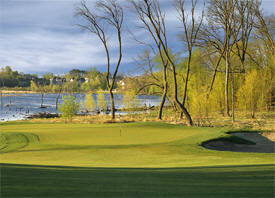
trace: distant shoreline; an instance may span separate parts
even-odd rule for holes
[[[33,91],[13,90],[1,90],[0,88],[0,93],[5,94],[40,94],[40,92]],[[89,92],[75,92],[71,93],[65,92],[60,92],[63,94],[74,94],[81,93],[85,94]],[[56,93],[58,92],[44,92],[44,94],[49,94]],[[122,93],[120,92],[113,92],[113,94]],[[103,93],[107,93],[106,94],[110,92],[107,91],[103,91]],[[97,93],[97,91],[96,91],[92,93]]]
[[[27,90],[1,90],[0,88],[0,95],[1,93],[4,94],[40,94],[40,92],[33,91]],[[86,94],[90,92],[76,92],[72,93],[64,92],[60,92],[63,94],[79,94],[77,93]],[[114,89],[113,94],[126,94],[122,91],[115,91]],[[57,92],[44,92],[44,94],[57,94]],[[106,90],[104,90],[103,92],[104,94],[108,94],[110,93]],[[137,94],[140,95],[148,95],[148,96],[151,94]],[[98,92],[96,91],[92,92],[92,93],[96,94]],[[155,94],[151,95],[152,96],[159,96],[158,95],[153,95]]]
[[[15,90],[0,90],[0,93],[7,94],[34,94],[39,92],[29,91]]]

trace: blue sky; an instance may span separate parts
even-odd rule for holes
[[[58,74],[62,74],[67,72],[73,68],[83,69],[87,69],[91,66],[95,66],[101,71],[105,71],[105,54],[102,46],[97,37],[87,32],[82,32],[75,24],[79,21],[73,17],[75,7],[79,4],[80,0],[0,0],[0,67],[8,65],[14,69],[26,73],[35,73],[40,75],[44,73],[51,72]],[[133,59],[143,50],[143,46],[138,46],[126,30],[131,29],[140,38],[150,40],[140,29],[133,29],[137,21],[131,12],[125,10],[125,20],[123,42],[123,58],[120,71],[126,72],[134,70],[135,65]],[[176,35],[180,32],[180,27],[173,6],[173,0],[161,0],[161,5],[165,8],[167,24],[167,28],[169,32],[169,43],[171,47],[180,50],[184,47],[179,42]],[[275,0],[262,0],[262,6],[266,14],[275,14]],[[116,45],[112,42],[110,46],[111,50],[112,60],[115,61],[116,55],[115,51]],[[91,6],[96,0],[87,0]],[[120,0],[123,4],[128,5],[127,0]],[[114,39],[110,34],[110,42]]]

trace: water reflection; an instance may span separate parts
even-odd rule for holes
[[[43,105],[47,108],[40,108],[41,102],[41,94],[9,94],[8,96],[3,94],[1,101],[0,110],[0,121],[4,121],[19,120],[25,119],[28,115],[33,114],[45,112],[50,113],[57,113],[56,106],[56,99],[58,94],[44,94],[44,101]],[[156,96],[140,95],[137,98],[140,106],[154,106],[158,105],[160,101],[160,97]],[[123,95],[119,94],[115,94],[114,96],[116,108],[119,109],[123,107]],[[85,94],[71,94],[76,97],[78,102],[85,100]],[[108,108],[110,109],[109,95],[105,93],[105,100],[108,101]],[[97,98],[97,94],[92,94],[96,102]],[[62,95],[58,102],[62,103]],[[68,94],[63,94],[63,96],[66,95]]]

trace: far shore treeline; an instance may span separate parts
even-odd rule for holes
[[[91,69],[87,71],[85,70],[73,69],[66,74],[62,75],[56,75],[52,73],[47,73],[39,77],[35,74],[27,74],[20,72],[12,70],[10,66],[0,68],[0,90],[21,90],[37,92],[41,92],[42,87],[44,93],[58,93],[62,87],[62,92],[70,93],[83,92],[87,92],[107,89],[105,77],[107,75],[103,72],[98,71],[95,67],[91,67]],[[117,76],[115,87],[117,89],[122,82],[124,75],[122,74]]]

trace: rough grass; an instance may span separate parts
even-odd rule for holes
[[[256,118],[252,119],[248,117],[246,113],[240,112],[236,112],[235,122],[233,122],[231,117],[224,116],[219,113],[215,112],[210,113],[208,116],[200,117],[199,118],[193,117],[194,125],[204,127],[222,127],[242,129],[244,128],[247,129],[275,131],[275,111],[269,112],[258,112]],[[72,119],[72,123],[82,123],[87,124],[96,123],[124,123],[141,121],[142,122],[155,122],[158,113],[157,109],[146,112],[142,112],[135,114],[121,115],[119,119],[111,120],[109,115],[94,115],[76,116]],[[163,118],[163,122],[174,124],[179,124],[186,125],[185,119],[180,119],[180,114],[175,112],[168,108],[164,111]],[[54,123],[61,123],[65,120],[58,118],[53,118],[51,119],[33,119],[29,122],[40,123],[42,122],[47,123],[51,122]]]

